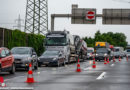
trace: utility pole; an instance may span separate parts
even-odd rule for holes
[[[46,34],[48,30],[48,1],[46,0],[27,0],[26,13],[25,23],[25,27],[24,31],[27,32],[31,33],[35,34],[33,33],[38,34]]]
[[[25,21],[19,17],[21,16],[19,14],[18,19],[15,20],[15,23],[17,23],[17,26],[12,26],[15,27],[17,28],[15,29],[21,30],[22,27],[25,27],[21,25],[23,24],[20,23]]]

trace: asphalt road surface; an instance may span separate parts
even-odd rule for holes
[[[1,75],[3,76],[7,87],[27,88],[28,87],[33,89],[34,90],[130,90],[130,58],[128,62],[125,57],[124,59],[123,59],[119,62],[117,58],[115,63],[111,61],[109,64],[105,65],[104,66],[104,62],[96,62],[96,64],[97,68],[95,69],[92,68],[92,61],[87,60],[84,62],[80,62],[81,67],[82,71],[81,73],[75,71],[76,69],[76,63],[63,66],[59,67],[40,67],[36,72],[35,70],[33,75],[35,80],[35,83],[29,84],[25,82],[27,77],[27,71],[17,71],[15,75],[12,75],[5,73]]]

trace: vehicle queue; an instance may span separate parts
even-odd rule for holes
[[[113,57],[117,58],[121,57],[122,58],[129,55],[130,50],[128,48],[125,53],[123,47],[114,47],[113,45],[109,45],[109,43],[105,42],[95,42],[95,47],[87,47],[87,45],[84,40],[80,39],[80,37],[76,35],[70,35],[69,32],[66,31],[60,32],[55,31],[55,32],[48,33],[46,37],[46,41],[45,46],[46,50],[38,57],[38,56],[33,47],[15,47],[10,50],[4,47],[1,47],[0,50],[0,71],[3,72],[9,72],[10,74],[14,74],[16,69],[21,69],[29,70],[29,66],[30,62],[32,65],[32,69],[35,70],[36,70],[43,65],[50,66],[58,66],[58,67],[63,65],[68,64],[72,62],[77,62],[77,58],[81,60],[79,61],[92,60],[94,57],[96,61],[101,61],[105,59],[105,58],[109,58],[111,61]],[[127,51],[128,53],[127,55],[126,53]]]

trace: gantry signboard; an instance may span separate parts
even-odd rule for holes
[[[92,8],[78,8],[78,6],[76,5],[72,5],[72,16],[73,16],[71,20],[71,23],[74,24],[96,24],[96,9]]]
[[[115,24],[119,25],[117,24],[122,25],[120,24],[125,25],[130,24],[130,9],[103,9],[103,24]]]

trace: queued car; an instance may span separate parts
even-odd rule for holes
[[[9,49],[2,47],[0,49],[0,72],[9,72],[10,74],[14,74],[15,72],[15,65],[14,58],[11,53]]]
[[[65,58],[61,51],[50,51],[48,50],[44,52],[39,58],[39,66],[43,65],[47,65],[48,67],[48,65],[53,66],[58,66],[58,67],[62,65],[65,65]]]
[[[122,52],[113,52],[115,58],[120,58],[118,57],[123,58],[123,57],[121,53]]]
[[[32,63],[32,68],[34,69],[38,69],[38,57],[35,51],[32,47],[14,47],[14,49],[13,47],[11,51],[12,53],[13,57],[14,56],[15,65],[16,69],[20,68],[24,68],[26,70],[30,69],[29,68],[29,64]]]
[[[94,48],[89,48],[88,46],[87,51],[87,59],[91,59],[92,61],[94,54]]]
[[[106,48],[101,48],[97,49],[95,54],[95,58],[96,62],[98,59],[99,61],[103,60],[108,57],[109,57],[109,60],[113,59],[112,58],[112,53],[110,49]]]
[[[130,57],[130,49],[127,49],[126,51],[126,55],[129,59]]]

